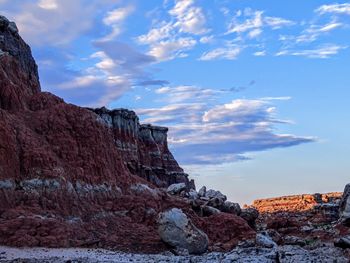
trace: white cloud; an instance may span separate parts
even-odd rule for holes
[[[205,36],[201,37],[199,41],[201,42],[199,43],[205,44],[210,43],[214,41],[214,36],[212,35],[208,36]]]
[[[118,8],[108,12],[106,16],[103,20],[103,21],[105,24],[110,26],[121,22],[125,20],[130,14],[130,13],[135,9],[131,6],[128,7]]]
[[[292,55],[293,56],[303,56],[309,58],[321,58],[323,59],[328,58],[335,55],[339,53],[340,50],[348,48],[346,47],[348,46],[343,46],[332,44],[327,44],[314,49],[298,50],[283,50],[277,53],[276,56]]]
[[[206,19],[200,7],[196,6],[194,0],[176,0],[173,8],[168,11],[169,15],[173,18],[169,21],[163,21],[156,23],[156,26],[151,28],[148,33],[138,36],[137,40],[139,44],[149,45],[149,54],[157,58],[158,61],[162,61],[171,60],[177,58],[186,57],[187,55],[186,51],[191,50],[199,42],[193,37],[207,33],[209,30],[205,27]],[[210,41],[210,38],[202,38],[202,41]]]
[[[264,20],[265,24],[271,27],[273,28],[271,29],[278,29],[285,26],[290,26],[295,25],[295,22],[294,22],[290,20],[285,19],[278,17],[265,17]]]
[[[296,24],[293,21],[278,17],[264,16],[264,11],[258,10],[254,11],[248,8],[243,11],[239,10],[233,18],[227,29],[226,35],[227,34],[235,33],[240,34],[247,32],[250,37],[252,38],[262,33],[262,27],[269,27],[273,29],[279,29],[286,26],[290,26]],[[239,21],[241,17],[244,17],[243,23]]]
[[[152,45],[149,54],[157,58],[158,61],[164,61],[173,59],[177,57],[184,57],[188,55],[184,52],[188,50],[189,50],[195,46],[197,42],[193,38],[187,37],[185,38],[180,38],[171,40],[161,41],[157,44],[156,45]]]
[[[321,35],[325,34],[342,26],[343,26],[343,24],[338,22],[333,21],[329,23],[324,25],[312,25],[308,28],[302,32],[302,34],[295,38],[297,43],[304,42],[312,42],[318,39]]]
[[[50,10],[57,9],[58,6],[56,0],[41,0],[38,2],[38,6],[41,8]]]
[[[187,86],[183,85],[185,86],[167,87],[163,87],[155,90],[156,95],[157,94],[162,94],[166,96],[166,101],[169,103],[182,103],[186,101],[201,101],[206,100],[206,101],[210,100],[216,95],[217,95],[224,92],[220,91],[217,91],[217,90],[201,88],[196,86]]]
[[[223,59],[232,60],[236,59],[239,54],[241,53],[242,49],[241,47],[233,45],[234,46],[229,45],[223,48],[217,48],[211,51],[203,53],[199,60],[206,61],[219,59]]]
[[[350,3],[344,3],[342,4],[337,4],[323,5],[316,9],[315,11],[320,14],[332,13],[335,14],[343,14],[350,15]]]
[[[241,12],[235,17],[228,27],[227,33],[225,34],[236,33],[243,33],[247,31],[252,30],[263,27],[263,18],[262,20],[263,11],[254,11],[252,15],[251,14],[252,18],[246,19],[243,23],[239,23],[236,19],[241,16]]]
[[[132,6],[127,6],[129,7],[124,7],[118,8],[108,12],[106,16],[104,17],[103,21],[105,25],[110,26],[112,30],[111,33],[106,36],[99,41],[107,41],[112,40],[121,34],[122,30],[122,25],[125,19],[134,11],[134,7]]]
[[[144,44],[153,44],[164,39],[165,39],[169,38],[172,34],[173,29],[174,31],[173,24],[171,23],[162,22],[160,26],[156,28],[152,28],[147,34],[139,36],[137,39],[139,43]]]
[[[174,8],[169,11],[169,14],[175,17],[177,21],[174,25],[175,27],[179,27],[180,31],[183,32],[198,35],[206,33],[209,30],[205,28],[206,19],[201,8],[194,5],[194,0],[176,0],[176,4],[175,4]]]
[[[266,51],[264,50],[262,51],[258,51],[253,53],[254,56],[259,56],[257,57],[261,56],[259,57],[263,56],[266,56]]]
[[[258,28],[251,30],[248,34],[249,38],[250,38],[252,39],[257,37],[261,35],[263,31],[259,28]]]

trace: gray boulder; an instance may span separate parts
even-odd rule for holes
[[[255,222],[259,215],[259,213],[257,209],[253,208],[245,208],[247,209],[242,209],[240,215],[244,220],[246,220],[251,227],[255,227]]]
[[[203,215],[208,216],[220,213],[221,211],[218,209],[211,206],[205,205],[202,207],[202,211]]]
[[[238,203],[234,203],[229,201],[225,201],[223,205],[222,210],[224,212],[233,214],[238,215],[240,215],[241,211],[241,208],[239,204]]]
[[[277,245],[267,233],[263,232],[264,233],[258,233],[256,236],[256,245],[260,247],[271,248],[276,247]]]
[[[197,200],[199,197],[198,193],[196,191],[192,189],[191,188],[188,194],[189,199],[193,200]]]
[[[214,190],[210,189],[211,190],[207,190],[205,194],[205,197],[210,198],[208,199],[218,198],[223,200],[224,201],[228,200],[226,199],[228,198],[219,191]]]
[[[200,254],[204,253],[207,249],[208,245],[208,238],[206,234],[195,226],[187,216],[183,213],[181,209],[175,208],[172,209],[159,214],[158,219],[158,231],[161,238],[164,242],[174,247],[178,248],[187,249],[190,254]]]
[[[335,239],[334,245],[337,247],[344,248],[342,249],[350,248],[350,236],[345,236],[340,238],[336,240]]]
[[[204,185],[203,188],[202,186],[198,192],[199,197],[205,197],[206,192],[206,188]]]
[[[184,183],[176,183],[178,184],[174,184],[170,185],[167,189],[167,192],[174,195],[177,194],[178,194],[182,191],[186,189],[186,184]]]
[[[340,203],[340,208],[339,210],[340,214],[340,218],[343,223],[344,224],[350,226],[350,184],[347,184],[345,187]]]

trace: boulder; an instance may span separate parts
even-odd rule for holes
[[[259,215],[259,213],[257,209],[253,208],[245,208],[247,209],[242,209],[240,215],[244,220],[246,220],[251,227],[255,227],[255,222]]]
[[[343,224],[349,226],[350,226],[350,184],[347,184],[345,187],[340,203],[340,209],[339,207],[340,214],[340,218]]]
[[[277,245],[272,239],[266,232],[261,232],[263,233],[258,233],[256,236],[256,245],[260,247],[271,248],[276,247]]]
[[[350,248],[350,236],[345,236],[335,240],[334,245],[334,246],[339,247],[345,249]]]
[[[206,186],[203,186],[203,188],[202,186],[198,192],[199,197],[205,197],[206,191]]]
[[[306,241],[302,238],[296,236],[288,235],[289,236],[285,236],[283,239],[284,244],[287,245],[306,246],[304,245],[306,245]]]
[[[234,203],[229,201],[225,201],[223,205],[222,210],[224,212],[233,214],[238,215],[240,215],[241,211],[240,205],[238,203]]]
[[[206,216],[214,215],[220,213],[222,212],[218,209],[211,206],[205,205],[203,206],[202,207],[202,213],[205,217]]]
[[[173,208],[173,209],[160,213],[157,220],[158,224],[158,231],[161,238],[164,242],[174,247],[178,248],[187,249],[190,254],[200,254],[204,253],[207,249],[209,240],[206,234],[195,226],[189,218],[184,214],[182,210],[177,208]]]
[[[211,199],[206,203],[210,206],[217,208],[221,208],[223,205],[225,201],[224,200],[224,199],[216,197]]]
[[[172,184],[167,188],[167,192],[174,195],[177,194],[178,194],[182,191],[186,189],[186,184],[184,183],[178,183],[176,184]]]
[[[188,194],[189,199],[192,200],[197,200],[199,197],[198,193],[194,190],[192,189],[191,188]]]
[[[224,195],[219,191],[214,190],[210,189],[205,192],[205,197],[209,198],[210,199],[217,198],[223,200],[223,202],[227,200],[227,197]]]

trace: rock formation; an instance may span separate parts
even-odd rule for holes
[[[268,212],[270,213],[283,211],[287,211],[291,212],[296,211],[301,211],[313,209],[316,206],[327,203],[333,203],[340,199],[343,193],[335,192],[336,193],[319,194],[317,193],[312,195],[308,194],[300,195],[284,196],[275,198],[261,199],[255,200],[252,205],[255,208],[261,213]]]
[[[227,217],[222,213],[204,218],[192,208],[190,199],[167,194],[166,188],[174,183],[185,183],[186,196],[189,190],[194,191],[194,185],[176,162],[167,146],[167,128],[140,124],[134,112],[126,110],[88,109],[65,103],[61,98],[47,92],[41,92],[36,64],[31,55],[30,49],[21,38],[14,23],[1,16],[0,23],[0,245],[15,246],[76,247],[101,247],[134,252],[161,252],[169,249],[168,245],[163,242],[158,232],[158,214],[173,208],[181,209],[196,227],[208,236],[208,249],[230,249],[240,241],[254,236],[255,232],[243,219],[235,215]],[[232,228],[236,229],[219,244],[221,237],[213,230],[214,222],[224,236]]]
[[[167,187],[172,184],[179,183],[185,183],[188,189],[195,188],[193,180],[189,181],[188,176],[179,165],[168,148],[167,139],[168,128],[150,125],[140,124],[137,115],[132,111],[125,109],[121,109],[109,110],[103,107],[98,109],[90,109],[101,117],[103,121],[112,131],[117,148],[122,154],[123,160],[131,173],[139,176],[159,187]]]

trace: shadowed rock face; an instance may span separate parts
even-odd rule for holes
[[[125,109],[121,109],[109,110],[103,107],[96,109],[89,109],[99,115],[105,124],[112,130],[117,148],[122,152],[122,156],[130,172],[143,178],[159,187],[167,187],[172,184],[179,183],[185,183],[189,189],[194,187],[194,182],[189,180],[187,175],[179,165],[168,148],[167,139],[168,128],[164,127],[155,126],[147,124],[140,124],[137,115],[132,111]]]
[[[25,43],[19,35],[16,25],[3,16],[0,16],[0,108],[10,110],[18,110],[26,108],[26,100],[34,94],[40,92],[40,87],[37,66],[32,56],[30,47]]]

